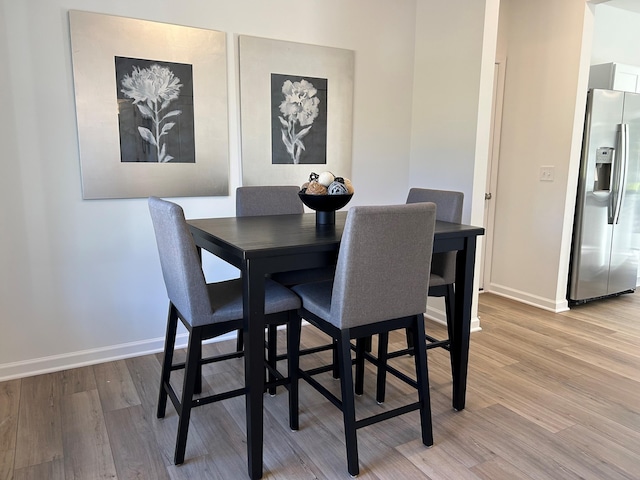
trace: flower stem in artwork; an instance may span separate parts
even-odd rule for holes
[[[319,113],[319,100],[317,96],[317,89],[309,82],[303,79],[298,82],[294,82],[287,80],[283,83],[282,92],[285,98],[280,105],[279,109],[282,115],[278,117],[281,123],[282,140],[293,163],[298,165],[302,152],[306,149],[302,140],[310,131],[313,123]]]
[[[126,97],[131,98],[143,117],[152,121],[152,130],[142,126],[138,126],[138,131],[143,140],[156,148],[158,162],[163,163],[170,162],[174,157],[168,154],[166,150],[166,143],[161,139],[175,126],[175,122],[166,121],[181,114],[181,110],[168,110],[171,102],[178,98],[182,85],[179,78],[174,75],[169,68],[154,64],[147,68],[141,68],[134,66],[131,75],[125,75],[122,81],[122,92]]]

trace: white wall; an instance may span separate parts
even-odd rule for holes
[[[416,40],[410,168],[410,186],[463,191],[465,195],[463,221],[469,222],[471,215],[471,199],[475,158],[477,120],[478,116],[484,24],[484,1],[470,0],[453,0],[445,2],[418,0]]]
[[[464,220],[479,224],[485,168],[492,56],[495,49],[497,0],[397,0],[309,0],[298,6],[293,22],[289,2],[248,0],[197,2],[77,0],[0,0],[0,106],[0,141],[3,156],[0,183],[0,279],[0,379],[161,349],[166,302],[145,199],[82,201],[67,12],[76,9],[225,31],[228,39],[231,192],[240,183],[240,169],[236,35],[243,34],[351,49],[356,52],[352,177],[358,192],[351,205],[404,202],[408,186],[447,188],[465,191]],[[575,184],[572,175],[578,163],[581,116],[586,88],[585,65],[590,17],[583,0],[502,0],[500,22],[506,41],[499,44],[508,59],[494,255],[490,290],[555,311],[563,309]],[[234,215],[234,195],[222,198],[177,198],[189,217]],[[207,256],[204,267],[210,280],[237,275],[237,271]],[[639,63],[632,57],[596,57],[604,38],[597,30],[593,62]],[[539,165],[555,165],[556,181],[549,184],[538,181]],[[615,17],[611,22],[617,25],[625,19]]]
[[[640,14],[612,7],[605,3],[595,6],[595,24],[593,36],[593,46],[591,54],[591,64],[599,64],[613,62],[634,65],[640,65],[640,19]]]
[[[581,130],[587,82],[591,13],[583,0],[540,0],[534,3],[527,0],[502,0],[500,17],[501,29],[505,28],[507,64],[501,137],[492,268],[488,290],[554,311],[566,309],[566,286]],[[555,179],[552,183],[539,181],[540,167],[544,165],[555,166]]]
[[[493,75],[493,66],[495,59],[499,5],[499,0],[452,0],[446,1],[418,0],[416,19],[416,40],[409,186],[462,191],[464,195],[463,222],[482,225],[484,187],[486,178]],[[441,320],[445,319],[443,302],[431,298],[428,305],[430,316]],[[474,301],[472,328],[478,329],[476,301]],[[476,273],[476,286],[480,277]]]
[[[159,349],[165,328],[166,300],[145,199],[82,201],[67,12],[69,8],[225,31],[228,35],[231,191],[239,184],[240,167],[235,34],[245,34],[350,49],[356,51],[352,180],[357,190],[352,205],[404,202],[408,184],[411,125],[416,0],[309,0],[295,5],[283,0],[260,1],[242,0],[180,1],[130,0],[1,0],[0,11],[0,80],[2,168],[1,185],[0,303],[2,307],[0,342],[0,379]],[[213,198],[178,198],[188,217],[234,215],[234,197]],[[209,259],[205,268],[210,279],[230,277],[237,272]],[[465,150],[473,156],[472,144]]]

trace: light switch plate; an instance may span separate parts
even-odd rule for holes
[[[540,181],[546,181],[550,182],[554,181],[555,171],[555,167],[553,166],[541,166],[540,169]]]

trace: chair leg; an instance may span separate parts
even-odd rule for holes
[[[244,346],[243,331],[244,330],[238,330],[237,332],[236,351],[239,352],[243,351]]]
[[[170,383],[171,368],[173,361],[173,357],[178,320],[177,310],[171,303],[169,306],[163,358],[157,411],[157,418],[164,418],[166,409],[167,397],[167,390],[165,386]]]
[[[407,345],[407,349],[408,347],[410,349],[414,347],[413,336],[411,331],[410,328],[406,328],[405,331]],[[411,352],[410,355],[412,354]]]
[[[414,341],[416,345],[414,355],[418,395],[420,406],[421,431],[423,444],[429,446],[433,446],[433,439],[430,398],[427,360],[426,349],[426,345],[423,339],[425,334],[423,316],[418,314],[415,319],[415,326],[412,328]]]
[[[200,328],[194,326],[189,336],[181,403],[180,407],[178,428],[174,460],[176,465],[182,464],[184,461],[190,417],[193,400],[194,389],[198,372],[198,367],[201,358],[202,344],[202,336]]]
[[[340,371],[341,393],[345,435],[345,440],[347,455],[348,471],[351,476],[355,476],[359,473],[357,441],[355,407],[355,400],[352,369],[350,340],[348,330],[343,330],[338,341],[338,360]]]
[[[332,358],[333,364],[332,375],[334,379],[338,379],[340,376],[338,361],[338,344],[336,340],[334,340],[336,339],[332,340]]]
[[[271,368],[275,369],[277,365],[277,325],[268,325],[267,330],[267,363]],[[275,377],[271,371],[272,370],[267,370],[267,381],[271,382],[275,381]],[[272,396],[276,395],[276,388],[277,387],[273,386],[268,388],[268,393]]]
[[[372,350],[372,336],[369,336],[362,339],[365,343],[365,348],[366,352],[370,353]]]
[[[203,362],[199,361],[197,366],[197,370],[195,382],[194,387],[194,394],[198,394],[202,393],[202,363]]]
[[[449,339],[451,340],[453,337],[454,320],[453,322],[455,311],[455,298],[454,285],[450,284],[446,286],[446,293],[444,297],[445,303],[445,309]]]
[[[291,430],[296,432],[299,428],[299,372],[299,356],[301,329],[301,318],[295,314],[291,313],[289,321],[287,325],[287,351],[288,373],[290,382],[289,391],[289,421]]]
[[[356,395],[363,395],[364,384],[365,358],[364,357],[365,351],[370,351],[371,337],[366,338],[368,339],[356,339],[356,357],[355,392]]]
[[[444,297],[445,301],[445,309],[449,341],[451,346],[454,337],[455,301],[455,293],[453,284],[448,284],[446,287],[446,293]],[[453,370],[453,362],[451,358],[452,372]]]
[[[388,342],[389,332],[384,332],[379,334],[378,355],[377,383],[376,390],[376,399],[377,403],[381,404],[384,402],[386,391],[386,377],[388,357]]]

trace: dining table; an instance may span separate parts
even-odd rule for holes
[[[315,213],[287,215],[190,219],[188,224],[197,247],[209,252],[239,269],[243,285],[244,368],[246,394],[246,434],[249,478],[254,479],[261,478],[263,473],[263,399],[265,375],[264,366],[264,285],[266,276],[278,272],[335,265],[347,214],[346,210],[335,213],[335,224],[317,224]],[[453,339],[449,338],[453,380],[452,405],[455,410],[463,410],[465,404],[472,303],[473,282],[477,236],[485,234],[482,227],[437,221],[435,227],[433,253],[457,251]]]

